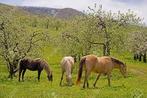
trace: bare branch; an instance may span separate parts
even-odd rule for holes
[[[65,33],[62,33],[62,37],[65,38],[69,39],[70,38],[74,40],[79,43],[80,41],[78,37]]]

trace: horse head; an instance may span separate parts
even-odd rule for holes
[[[72,76],[71,75],[67,75],[66,78],[66,80],[69,86],[72,86]]]
[[[123,73],[124,78],[128,77],[127,76],[127,68],[126,63],[122,65],[121,66],[121,70],[120,68],[122,75]]]
[[[51,71],[47,76],[47,77],[49,81],[53,81],[53,75]]]

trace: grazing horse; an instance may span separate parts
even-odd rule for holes
[[[71,76],[73,68],[74,62],[74,58],[70,56],[66,56],[68,57],[64,57],[61,61],[61,64],[60,64],[62,72],[62,73],[60,84],[61,87],[62,83],[62,82],[65,71],[66,73],[66,80],[69,86],[73,85],[72,84],[72,76]]]
[[[87,83],[87,87],[89,87],[88,78],[91,72],[98,73],[97,79],[96,80],[93,86],[95,87],[97,82],[97,81],[101,75],[102,74],[107,75],[108,80],[108,84],[110,87],[110,79],[111,73],[113,69],[114,68],[118,68],[124,77],[126,77],[126,65],[122,62],[117,59],[107,56],[98,57],[94,55],[89,55],[82,57],[82,58],[80,62],[78,74],[78,78],[76,83],[79,84],[80,82],[81,76],[82,78],[82,71],[84,66],[85,70],[85,78],[83,86],[83,88],[85,88],[85,84]]]
[[[33,71],[38,71],[38,81],[40,81],[40,75],[43,69],[46,71],[48,80],[51,81],[53,81],[53,77],[52,72],[49,67],[46,61],[44,60],[42,60],[39,58],[32,60],[34,59],[23,58],[25,59],[20,60],[19,67],[19,80],[20,82],[21,72],[22,74],[22,81],[24,81],[24,75],[26,71],[26,69]]]

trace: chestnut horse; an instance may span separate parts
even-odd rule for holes
[[[62,73],[60,84],[61,87],[62,83],[62,82],[65,71],[66,73],[66,80],[69,86],[73,85],[72,84],[72,74],[71,76],[72,72],[74,63],[74,58],[70,56],[66,56],[68,57],[64,57],[61,61],[61,64],[60,64],[62,72]]]
[[[19,68],[19,80],[20,82],[21,72],[22,74],[22,81],[24,81],[24,75],[26,71],[26,69],[33,71],[38,71],[38,81],[40,81],[40,75],[43,69],[46,71],[48,80],[51,81],[53,81],[53,77],[52,72],[49,67],[47,62],[46,61],[39,58],[32,60],[34,59],[25,58],[21,60],[20,59]]]
[[[97,81],[101,75],[102,74],[107,75],[108,80],[108,84],[110,87],[110,76],[113,69],[114,68],[118,68],[124,77],[126,77],[126,65],[122,62],[117,59],[107,56],[98,57],[94,55],[89,55],[82,57],[82,58],[80,62],[78,74],[78,78],[76,83],[79,84],[80,82],[81,76],[82,78],[82,71],[84,66],[85,70],[85,78],[83,86],[83,88],[85,88],[85,84],[87,83],[87,87],[89,87],[88,78],[91,72],[98,73],[99,73],[95,82],[93,86],[95,87],[97,82]]]

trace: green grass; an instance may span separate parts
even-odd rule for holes
[[[89,80],[90,88],[86,89],[82,89],[82,83],[79,87],[75,85],[71,87],[66,86],[60,87],[59,85],[61,73],[61,71],[58,63],[61,57],[60,55],[59,57],[53,56],[51,59],[47,58],[47,53],[46,55],[47,61],[51,63],[50,65],[53,71],[54,80],[52,84],[48,81],[44,70],[41,75],[41,80],[39,83],[37,80],[37,72],[27,71],[26,72],[25,77],[25,81],[23,82],[18,82],[18,78],[14,78],[13,80],[9,80],[7,77],[8,74],[5,65],[0,65],[0,98],[147,98],[147,64],[136,62],[128,58],[124,58],[123,60],[127,62],[128,68],[128,77],[124,79],[118,70],[114,70],[112,74],[112,77],[111,82],[112,86],[110,88],[108,85],[106,76],[104,76],[100,77],[100,79],[97,83],[97,88],[93,88],[93,84],[96,78],[96,74],[91,74],[91,76]],[[75,84],[77,73],[77,68],[75,67],[73,75],[73,81]],[[66,84],[65,77],[64,78],[64,84]],[[49,61],[51,60],[55,61],[53,62]],[[82,81],[83,83],[83,79],[82,77]],[[53,63],[56,62],[56,64]]]

